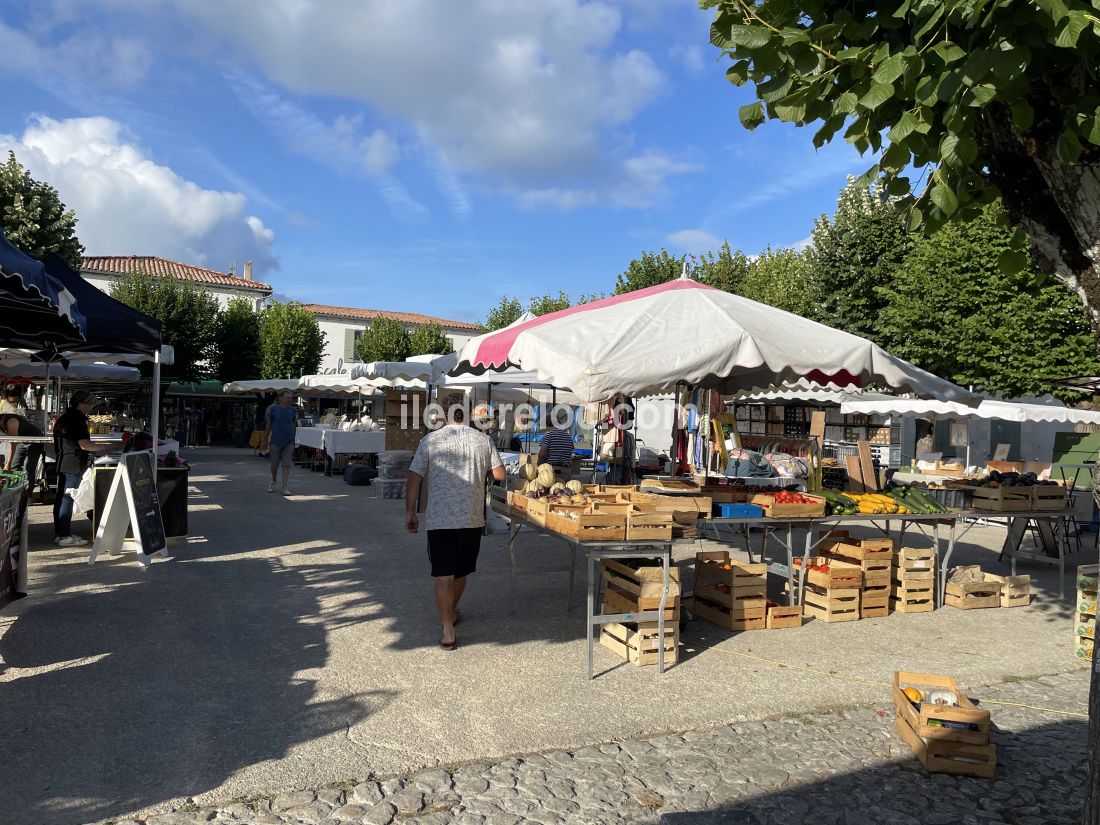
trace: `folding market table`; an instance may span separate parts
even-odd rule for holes
[[[682,544],[694,544],[694,539],[671,540],[667,542],[642,541],[638,542],[618,541],[585,542],[549,529],[510,511],[505,503],[494,497],[492,504],[494,510],[510,519],[508,547],[512,570],[511,581],[511,600],[514,607],[516,576],[521,574],[551,572],[569,572],[569,590],[566,601],[566,611],[570,609],[578,551],[583,552],[587,559],[587,599],[586,622],[587,652],[587,676],[590,681],[593,677],[594,629],[606,624],[632,622],[656,622],[659,641],[657,671],[663,674],[665,670],[665,610],[671,582],[670,572],[673,545]],[[654,610],[615,614],[596,613],[596,607],[602,576],[602,565],[598,563],[604,559],[637,557],[659,559],[662,567],[662,592],[658,608]],[[517,566],[515,540],[521,529],[555,538],[565,543],[570,548],[570,562],[568,566]]]

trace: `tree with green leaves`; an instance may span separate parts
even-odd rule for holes
[[[625,271],[617,277],[615,294],[621,294],[657,285],[680,277],[687,259],[686,255],[677,257],[669,254],[667,250],[662,248],[659,253],[643,252],[640,258],[632,260]]]
[[[1058,375],[1093,375],[1100,371],[1095,345],[1080,298],[1057,278],[1041,278],[1031,267],[1008,275],[997,266],[998,255],[1011,248],[1011,230],[1004,223],[1001,204],[993,203],[971,222],[948,226],[930,238],[921,239],[895,273],[890,286],[881,290],[885,305],[881,319],[885,346],[892,352],[958,384],[1008,396],[1034,396],[1057,391],[1048,381]]]
[[[79,271],[84,248],[76,236],[77,215],[63,203],[57,190],[49,184],[35,180],[18,161],[13,151],[9,151],[7,162],[0,166],[0,227],[11,242],[23,251],[38,258],[52,251],[75,271]]]
[[[820,291],[813,275],[813,271],[804,254],[791,248],[774,250],[769,248],[750,262],[747,273],[740,281],[738,292],[741,296],[805,317],[818,320],[820,300]]]
[[[739,294],[742,284],[749,272],[751,260],[740,250],[734,252],[727,241],[724,241],[718,252],[708,251],[689,261],[689,269],[694,262],[693,275],[697,280],[728,292]]]
[[[840,133],[862,153],[872,153],[873,162],[862,180],[881,179],[889,194],[901,197],[910,230],[929,233],[948,222],[972,218],[1001,195],[1019,246],[1003,254],[999,262],[1005,271],[1020,271],[1027,265],[1026,244],[1039,271],[1055,274],[1083,299],[1093,331],[1100,334],[1100,17],[1095,0],[875,0],[858,6],[813,0],[703,0],[716,11],[710,40],[732,60],[726,77],[738,87],[752,82],[757,100],[740,107],[740,121],[751,130],[770,118],[814,128],[813,145],[820,147]],[[1085,825],[1100,825],[1100,659],[1095,658],[1090,703],[1089,768],[1084,815]],[[1100,464],[1096,465],[1097,499],[1100,504]],[[922,178],[914,184],[908,174],[921,169]]]
[[[515,322],[523,313],[523,306],[517,298],[505,295],[501,297],[497,305],[490,310],[484,324],[485,328],[489,331],[501,329]]]
[[[850,178],[847,186],[841,191],[833,217],[823,215],[815,222],[810,245],[806,251],[807,260],[812,268],[821,301],[820,321],[880,343],[879,322],[886,300],[879,288],[888,286],[892,272],[904,259],[911,246],[911,239],[895,201],[877,183],[869,187]]]
[[[169,277],[153,277],[141,272],[136,272],[123,277],[111,286],[110,294],[119,301],[158,320],[161,324],[162,341],[174,348],[174,364],[162,367],[162,374],[183,381],[196,381],[212,373],[215,336],[219,312],[218,300],[189,281],[182,281]]]
[[[409,335],[410,350],[408,355],[447,354],[453,352],[454,348],[450,338],[445,333],[441,325],[432,323],[419,326]]]
[[[360,334],[355,346],[355,356],[364,362],[396,362],[405,361],[412,352],[412,345],[409,333],[404,324],[394,319],[386,317],[377,317],[371,321],[370,326]]]
[[[256,312],[251,301],[243,298],[234,298],[218,316],[215,329],[213,362],[215,375],[222,383],[259,378],[261,373],[260,314]]]
[[[572,306],[572,302],[568,294],[561,290],[557,296],[549,295],[534,297],[529,301],[529,311],[536,316],[540,316],[568,308]]]
[[[315,316],[296,302],[275,302],[269,304],[260,315],[259,331],[260,351],[260,377],[267,379],[288,379],[317,373],[324,350],[325,334],[320,330]]]

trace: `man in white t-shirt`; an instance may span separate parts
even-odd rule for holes
[[[447,425],[425,436],[418,447],[408,474],[406,502],[406,529],[412,533],[418,532],[420,522],[415,508],[424,482],[427,501],[425,516],[429,556],[435,584],[435,598],[442,625],[440,644],[444,649],[453,650],[457,643],[454,627],[459,618],[457,606],[466,585],[466,577],[475,571],[485,519],[485,483],[488,475],[499,481],[505,480],[505,470],[496,448],[485,434],[465,425],[463,407],[453,403],[447,411]]]

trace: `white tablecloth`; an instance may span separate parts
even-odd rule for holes
[[[379,453],[385,451],[385,434],[381,431],[345,431],[331,428],[313,427],[304,427],[296,429],[296,444],[316,449],[323,449],[330,458],[340,454],[361,453]]]

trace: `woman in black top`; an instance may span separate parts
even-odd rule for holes
[[[44,445],[40,443],[22,443],[13,441],[8,443],[7,466],[13,469],[21,469],[26,468],[28,485],[28,494],[33,494],[36,482],[38,466],[44,451]],[[0,419],[0,433],[11,436],[42,436],[43,432],[23,416],[15,414],[1,414]]]
[[[87,391],[79,390],[70,397],[69,407],[54,425],[53,435],[57,459],[58,483],[54,506],[55,540],[59,546],[80,546],[88,543],[82,538],[72,535],[71,524],[74,499],[66,492],[79,487],[83,473],[88,466],[91,453],[100,452],[107,448],[92,443],[88,427],[88,414],[91,408],[91,395]]]

